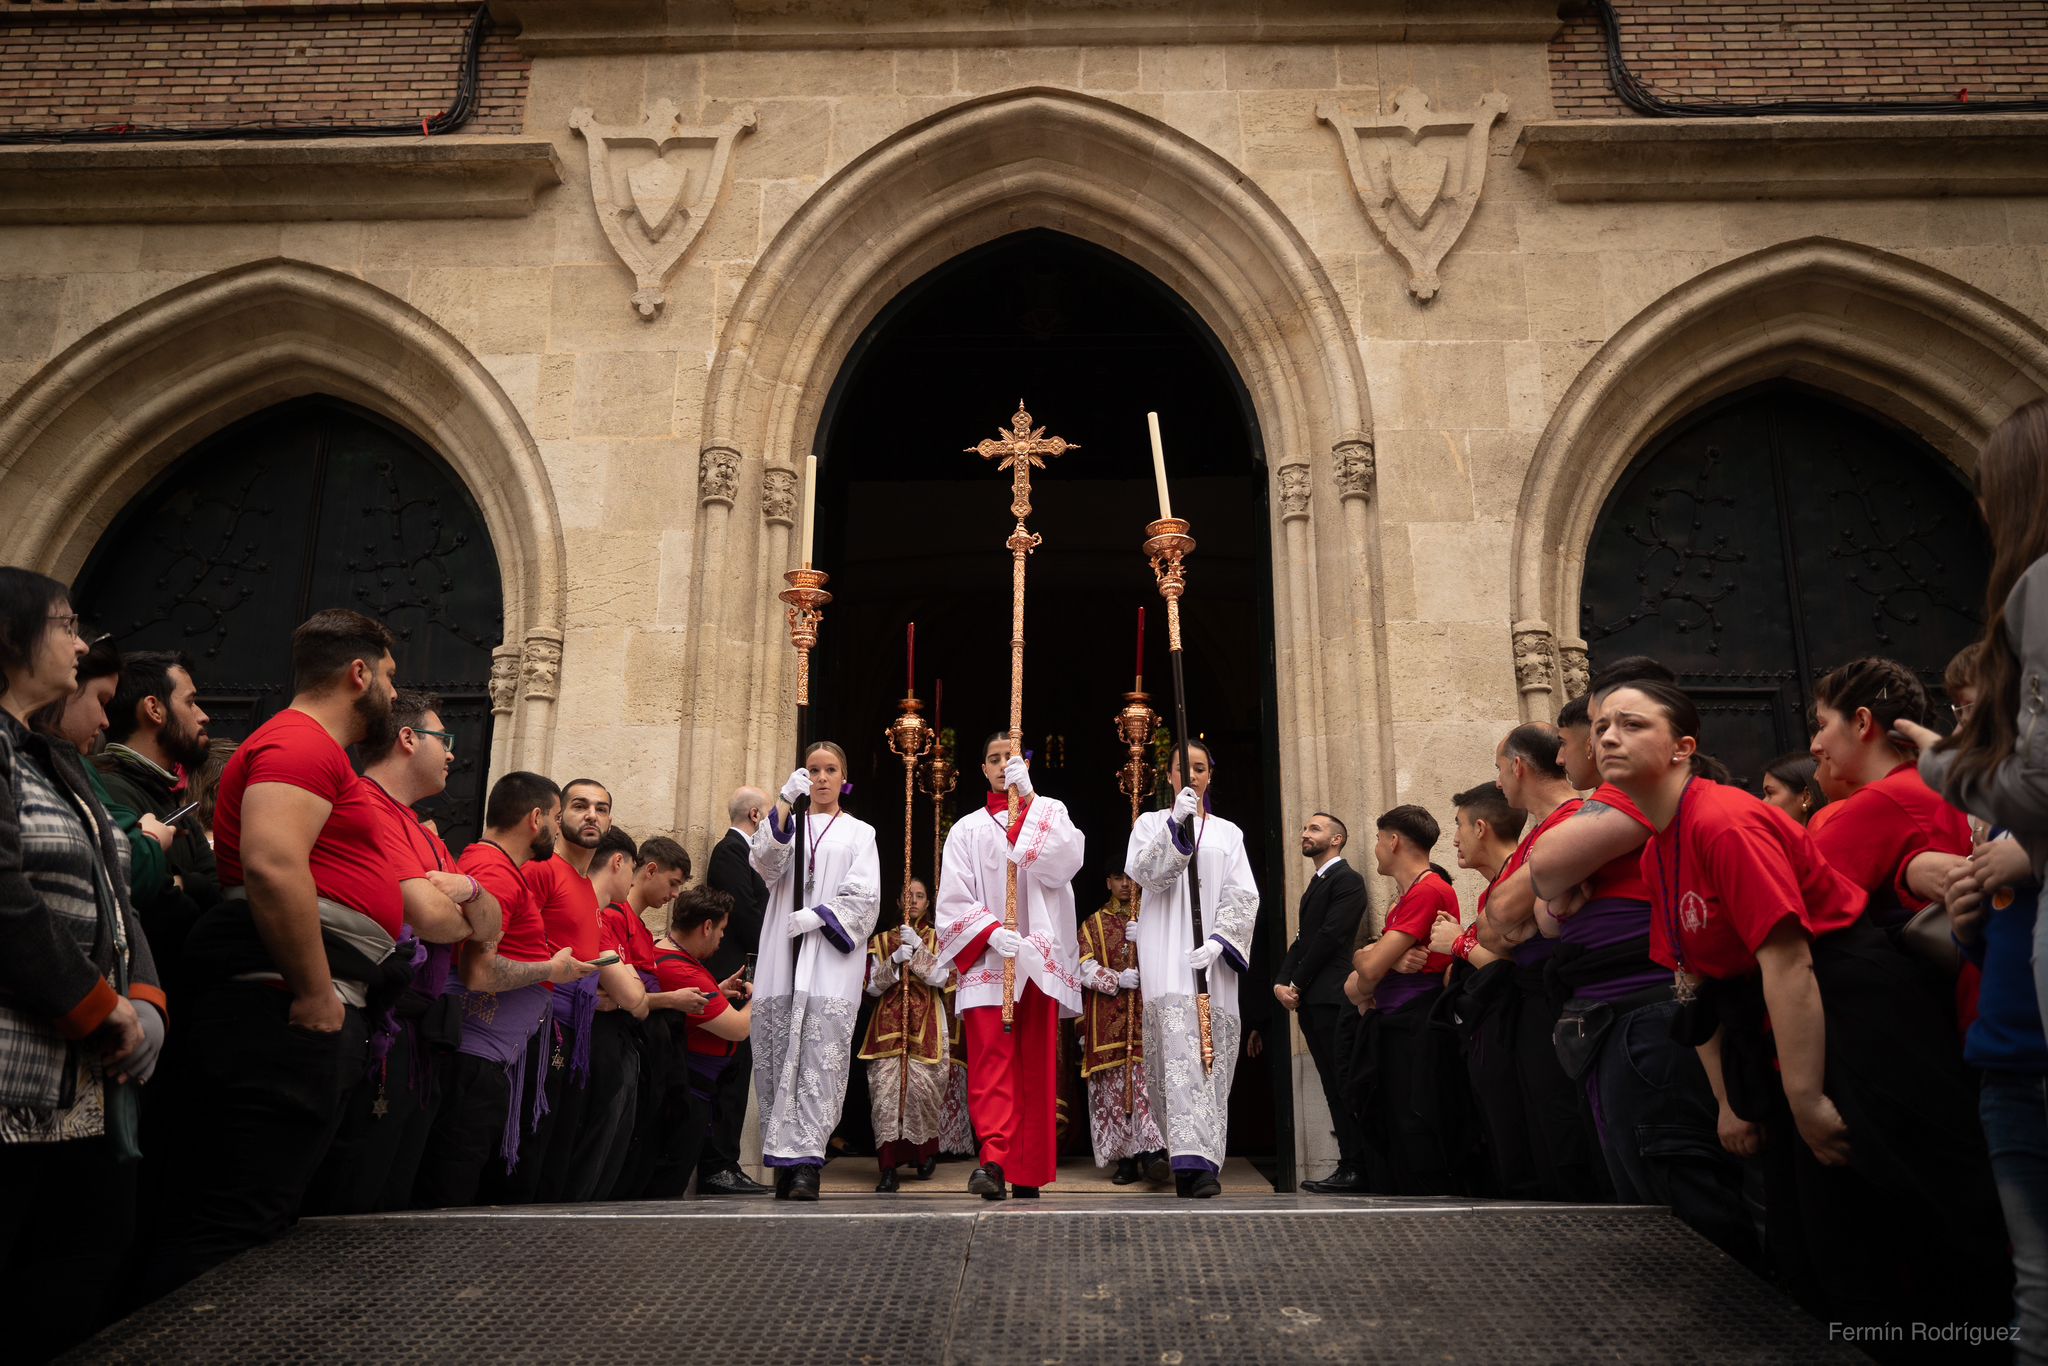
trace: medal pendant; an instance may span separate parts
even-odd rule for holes
[[[379,1091],[372,1108],[372,1114],[374,1118],[381,1119],[388,1115],[389,1109],[384,1085],[381,1081]]]
[[[1683,970],[1676,970],[1674,974],[1674,997],[1680,1004],[1689,1004],[1697,999],[1697,979]]]
[[[554,1048],[551,1063],[551,1067],[557,1071],[565,1067],[565,1059],[558,1041]]]

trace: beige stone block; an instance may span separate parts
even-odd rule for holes
[[[693,119],[703,100],[707,55],[702,53],[648,53],[645,58],[643,101],[648,106],[664,101],[672,101],[687,119]]]
[[[1512,428],[1469,431],[1463,437],[1471,484],[1473,513],[1479,518],[1510,522],[1522,514],[1523,489],[1541,431]]]
[[[691,668],[687,636],[683,630],[650,627],[628,633],[625,663],[625,702],[620,718],[626,723],[673,727],[684,718]]]
[[[1485,342],[1386,342],[1368,341],[1366,360],[1376,421],[1400,428],[1485,428],[1507,426],[1507,388],[1502,344]]]
[[[1953,248],[2001,246],[2013,240],[2011,222],[2006,211],[2006,204],[1995,198],[1932,198],[1924,202],[1930,246]]]
[[[1355,102],[1360,111],[1376,106],[1366,104],[1364,97],[1353,93],[1360,90],[1376,90],[1381,83],[1380,52],[1378,45],[1366,43],[1344,43],[1335,46],[1336,85],[1344,91],[1344,99]]]
[[[1524,279],[1525,258],[1518,254],[1453,251],[1438,270],[1443,284],[1437,296],[1426,304],[1416,299],[1406,286],[1410,271],[1385,253],[1387,284],[1365,293],[1362,324],[1369,335],[1391,338],[1404,337],[1431,340],[1512,340],[1527,337],[1529,324]]]
[[[531,430],[538,402],[540,356],[534,354],[504,355],[484,353],[477,356],[478,360],[509,400],[513,409]]]
[[[1946,249],[1908,249],[1899,253],[1991,295],[1994,299],[2038,321],[2048,318],[2048,296],[2044,296],[2043,271],[2039,251],[2031,246],[1999,246]]]
[[[1336,56],[1334,47],[1325,45],[1261,44],[1254,46],[1234,46],[1227,50],[1225,60],[1226,82],[1233,89],[1275,90],[1280,89],[1324,91],[1336,85]]]
[[[1453,830],[1455,811],[1449,798],[1494,776],[1493,755],[1501,739],[1520,722],[1513,711],[1491,717],[1442,721],[1403,721],[1393,725],[1393,755],[1396,801],[1411,801],[1430,809],[1447,832]],[[1448,832],[1436,850],[1439,855],[1449,854]],[[1438,860],[1450,868],[1454,860],[1439,856]]]
[[[207,223],[161,228],[144,234],[136,262],[140,270],[192,270],[215,271],[281,254],[281,225],[259,223]]]
[[[758,118],[753,132],[737,140],[730,161],[734,180],[769,180],[824,176],[829,161],[831,130],[831,101],[826,99],[758,99],[743,101],[707,101],[702,118],[707,125],[715,125],[733,117],[740,104],[752,104]]]
[[[1084,52],[1081,81],[1083,88],[1098,92],[1121,92],[1140,89],[1140,52],[1135,49],[1089,49]]]
[[[578,147],[564,158],[566,184],[564,191],[551,196],[540,211],[548,219],[553,243],[551,261],[555,264],[593,263],[617,263],[618,257],[604,232],[594,200],[589,190],[581,143],[578,138]]]
[[[671,351],[596,353],[577,357],[572,414],[572,433],[579,436],[647,437],[669,435],[672,424],[676,355]]]
[[[542,311],[547,324],[547,350],[578,353],[665,350],[709,346],[712,338],[712,268],[706,265],[685,265],[677,269],[665,285],[665,306],[653,320],[643,319],[631,303],[634,281],[623,265],[614,262],[594,265],[563,265],[552,268],[550,293]]]
[[[1506,192],[1515,177],[1512,168],[1503,166],[1498,157],[1490,160],[1488,175],[1479,202],[1450,255],[1454,259],[1459,252],[1516,252],[1522,250],[1516,206]]]
[[[543,351],[548,347],[551,270],[539,267],[495,268],[431,268],[414,271],[410,300],[476,352],[509,353]]]
[[[1611,335],[1673,290],[1685,284],[1716,264],[1720,253],[1708,251],[1666,251],[1658,252],[1614,252],[1601,255],[1601,289],[1606,327]]]
[[[1510,616],[1509,566],[1513,530],[1507,521],[1416,522],[1407,524],[1417,612],[1421,621],[1499,623]]]
[[[905,50],[894,53],[894,90],[900,95],[942,95],[957,90],[955,54],[949,50]]]
[[[72,272],[110,273],[137,269],[144,236],[176,228],[88,224],[68,225],[59,230],[46,226],[0,226],[0,259],[8,274],[21,276],[60,275]]]
[[[714,336],[722,335],[755,264],[751,261],[720,262],[714,269],[713,282],[713,322]]]
[[[521,219],[473,219],[454,222],[404,220],[370,223],[364,247],[364,270],[385,268],[466,267],[486,260],[499,267],[552,265],[554,248],[554,221],[551,216],[537,215]]]
[[[701,448],[703,437],[703,413],[708,394],[709,372],[714,352],[708,345],[704,350],[679,352],[675,391],[674,431],[684,450],[693,454]]]
[[[536,440],[567,439],[571,433],[577,369],[577,357],[565,354],[548,354],[539,358],[536,379],[536,398],[532,415],[532,430]]]
[[[625,706],[626,680],[622,663],[627,655],[629,627],[610,625],[597,629],[574,623],[564,633],[558,700],[557,736],[575,717],[599,717],[620,718]],[[595,774],[597,770],[583,768],[572,762],[561,772],[573,767],[577,775]],[[623,794],[615,785],[613,791],[615,808]],[[599,779],[613,786],[609,775]]]
[[[1398,525],[1385,528],[1379,538],[1379,546],[1381,563],[1378,581],[1384,600],[1384,610],[1387,621],[1415,621],[1418,617],[1412,559],[1407,539]]]
[[[723,195],[707,212],[703,229],[683,260],[693,264],[730,259],[752,259],[758,255],[761,245],[761,204],[764,187],[763,182],[743,182],[728,185]]]
[[[910,123],[917,123],[966,102],[971,96],[963,91],[947,94],[908,97],[908,115]]]
[[[687,525],[663,530],[660,540],[655,624],[676,627],[687,625],[692,601],[691,584],[694,571],[694,543],[692,534]]]
[[[636,530],[660,532],[689,521],[694,514],[695,487],[695,457],[677,439],[659,439],[608,443],[598,508],[602,525],[611,530]],[[659,585],[658,562],[652,585]]]
[[[1563,391],[1562,387],[1552,390],[1552,376],[1546,366],[1549,354],[1541,343],[1527,341],[1503,343],[1502,351],[1507,395],[1508,427],[1539,428],[1546,425]]]
[[[526,105],[525,130],[530,134],[552,138],[562,147],[581,140],[569,127],[570,116],[577,108],[588,108],[599,124],[631,126],[644,120],[650,100],[647,58],[627,53],[609,53],[600,55],[542,56],[533,61]],[[654,98],[674,99],[682,110],[692,108],[701,96],[696,57],[684,63],[665,62],[661,89],[652,92]]]
[[[1242,162],[1243,142],[1237,97],[1229,91],[1168,91],[1159,96],[1161,103],[1159,117],[1171,127],[1200,143],[1232,163]]]
[[[1224,89],[1228,84],[1225,48],[1211,46],[1190,45],[1145,48],[1140,51],[1140,89],[1155,91],[1210,91]]]
[[[1532,254],[1524,269],[1525,295],[1529,319],[1529,336],[1540,341],[1602,341],[1609,335],[1602,286],[1602,255],[1590,252]]]
[[[564,684],[552,746],[550,771],[567,774],[573,769],[577,776],[599,776],[614,793],[614,819],[640,839],[664,832],[663,827],[673,819],[678,753],[675,725],[620,724],[614,712],[604,724],[589,724],[580,718],[607,716],[600,708],[586,708],[567,691],[568,668],[565,649]],[[594,664],[622,672],[623,656],[615,655]]]
[[[1414,522],[1440,523],[1468,520],[1475,514],[1468,444],[1472,433],[1447,430],[1402,430],[1379,426],[1375,433],[1376,465],[1376,496],[1382,527],[1393,535],[1398,524]]]
[[[412,273],[409,269],[397,268],[369,269],[363,272],[363,278],[366,283],[398,299],[409,299],[411,287]]]
[[[835,172],[860,155],[901,130],[909,120],[909,101],[901,97],[884,95],[842,98],[834,101],[833,108],[828,174]]]
[[[1314,115],[1316,100],[1312,93],[1297,91],[1244,91],[1239,96],[1245,167],[1256,175],[1282,170],[1325,172],[1344,166],[1343,149]]]
[[[1505,620],[1491,623],[1388,622],[1387,631],[1391,710],[1394,721],[1447,721],[1487,715],[1514,716],[1516,702],[1509,631]]]
[[[1081,50],[1077,47],[1046,47],[1042,48],[971,48],[958,50],[956,76],[958,90],[975,93],[1041,85],[1071,88],[1081,87]]]
[[[48,355],[64,307],[66,287],[62,279],[50,277],[0,279],[0,361],[38,361]]]
[[[538,442],[561,524],[566,529],[606,529],[604,509],[607,473],[613,461],[614,442],[594,439],[548,439]]]
[[[1163,121],[1167,96],[1159,92],[1141,92],[1133,91],[1109,94],[1102,97],[1145,117]]]
[[[570,568],[566,593],[566,620],[586,629],[637,628],[653,616],[659,572],[659,537],[649,532],[565,527],[563,535],[566,558]],[[620,666],[615,657],[611,667]]]
[[[1716,205],[1724,244],[1739,253],[1782,242],[1813,236],[1826,236],[1888,248],[1933,244],[1935,240],[1929,230],[1928,203],[1918,201],[1860,200],[1852,201],[1754,201]],[[1615,205],[1619,210],[1633,206]]]
[[[896,74],[895,54],[886,50],[835,49],[828,51],[731,51],[707,53],[704,58],[704,93],[707,98],[745,100],[777,96],[838,96],[872,94],[892,89]]]
[[[29,380],[40,367],[37,361],[0,361],[0,406],[4,406]]]
[[[90,331],[112,321],[179,286],[204,277],[208,271],[137,271],[112,274],[75,274],[62,281],[63,303],[56,327],[43,329],[31,342],[46,348],[46,354],[56,355]],[[0,330],[8,327],[4,311],[0,309]]]
[[[1497,79],[1492,51],[1484,44],[1448,44],[1393,43],[1381,45],[1378,71],[1383,113],[1393,113],[1393,98],[1404,87],[1414,86],[1429,97],[1432,108],[1440,114],[1453,114],[1476,106],[1480,99],[1495,88]]]
[[[349,222],[326,223],[287,223],[282,226],[280,253],[289,259],[307,262],[352,274],[360,274],[367,231],[364,224]]]
[[[2007,220],[2009,237],[2014,243],[2048,245],[2048,198],[2030,198],[2004,202],[2003,207]],[[3,259],[13,260],[13,244],[10,236],[0,237],[0,246],[7,247],[7,255]]]
[[[1722,245],[1721,215],[1716,206],[1696,204],[1615,203],[1611,204],[1561,203],[1538,199],[1511,205],[1519,247],[1538,256],[1575,252],[1710,250]]]
[[[761,186],[760,227],[758,236],[762,251],[766,250],[790,219],[816,191],[817,182],[811,180],[765,181]]]

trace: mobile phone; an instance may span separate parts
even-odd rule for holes
[[[744,956],[741,972],[742,981],[749,984],[753,983],[756,958],[755,954],[750,953]]]
[[[200,803],[196,800],[182,807],[163,819],[166,824],[174,824],[195,810]]]
[[[614,950],[606,950],[591,961],[595,967],[603,967],[617,964],[622,961],[620,955]]]

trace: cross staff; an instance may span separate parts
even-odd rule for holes
[[[1056,436],[1044,437],[1045,427],[1035,427],[1021,397],[1009,429],[964,450],[987,460],[998,460],[997,470],[1009,469],[1013,475],[1011,511],[1017,522],[1006,541],[1013,558],[1011,665],[1009,724],[1011,757],[1023,755],[1022,718],[1026,560],[1043,538],[1027,529],[1026,520],[1031,512],[1031,470],[1045,468],[1043,457],[1056,457],[1080,446]],[[1015,958],[1003,959],[1002,1022],[1007,1034],[1014,1021]],[[1003,928],[1016,932],[1017,878],[1015,862],[1006,861],[1006,896]],[[1015,830],[1021,799],[1015,785],[1008,788],[1008,829]]]

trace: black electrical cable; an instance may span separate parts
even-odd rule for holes
[[[300,123],[262,122],[198,125],[139,125],[124,123],[77,129],[0,129],[0,144],[61,144],[123,142],[417,137],[455,132],[475,116],[480,96],[480,60],[483,43],[492,29],[487,6],[479,6],[468,27],[454,101],[442,112],[425,119],[393,123]]]
[[[1940,115],[2033,112],[2048,112],[2048,98],[1967,100],[1956,99],[1851,101],[1812,99],[1749,102],[1668,100],[1658,95],[1630,69],[1622,51],[1620,21],[1611,0],[1586,0],[1603,27],[1609,80],[1616,95],[1637,112],[1654,117],[1751,117],[1801,115]]]

